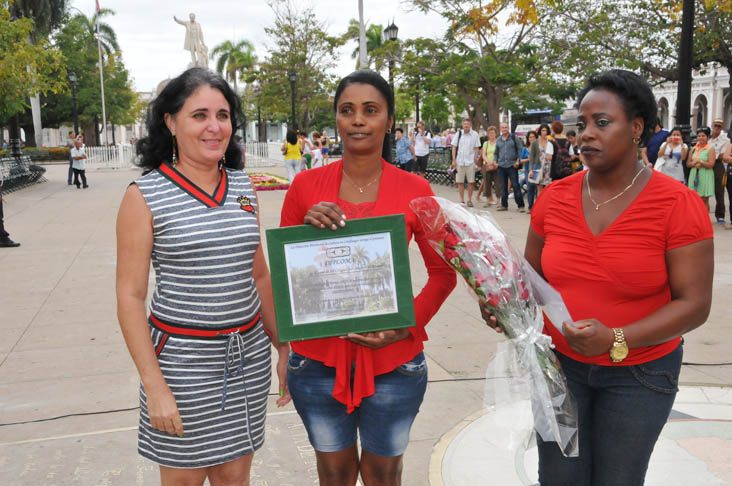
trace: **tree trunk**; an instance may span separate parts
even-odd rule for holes
[[[492,125],[498,128],[500,123],[500,107],[503,95],[503,88],[487,85],[483,88],[484,100],[486,104],[486,114],[488,126]]]
[[[30,98],[31,107],[32,111],[32,116],[34,131],[34,140],[37,147],[42,147],[43,143],[43,137],[41,117],[40,97],[37,93],[36,95]]]
[[[19,116],[19,127],[25,132],[25,136],[26,140],[25,143],[26,147],[37,147],[36,142],[35,132],[35,128],[32,122],[25,124],[21,121]],[[20,139],[20,133],[18,137]]]
[[[93,146],[98,145],[98,139],[95,127],[93,123],[88,123],[88,122],[81,125],[81,129],[83,133],[84,137],[84,144],[87,146]]]
[[[113,145],[116,145],[115,126],[115,125],[112,121],[111,123],[112,133]]]
[[[11,157],[20,158],[22,155],[20,135],[19,118],[17,114],[11,118],[9,129],[9,152]]]
[[[94,145],[98,146],[99,145],[100,145],[99,141],[101,140],[100,134],[100,130],[98,120],[98,116],[95,112],[94,117],[94,127],[95,141]]]

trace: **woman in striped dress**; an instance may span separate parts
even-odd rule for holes
[[[121,204],[117,224],[118,261],[117,268],[118,317],[128,348],[141,377],[140,400],[139,454],[159,464],[162,485],[202,485],[207,477],[212,485],[248,485],[253,452],[263,445],[266,403],[270,382],[270,338],[279,353],[280,406],[289,401],[284,380],[289,346],[277,342],[270,276],[260,242],[257,199],[247,175],[241,169],[241,151],[231,138],[240,108],[236,95],[220,76],[200,68],[192,68],[170,82],[150,106],[147,136],[136,144],[141,166],[149,171],[129,186]],[[148,315],[145,308],[150,263],[157,277]]]

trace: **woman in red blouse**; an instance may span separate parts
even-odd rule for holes
[[[578,139],[587,170],[553,183],[541,194],[534,207],[525,252],[527,260],[562,296],[575,323],[563,323],[564,336],[548,322],[545,331],[552,339],[572,392],[578,402],[580,457],[564,458],[555,444],[539,442],[539,478],[542,485],[642,486],[652,450],[669,415],[676,394],[682,355],[681,336],[704,323],[710,311],[713,275],[713,230],[707,210],[698,195],[664,174],[646,168],[637,156],[637,146],[650,138],[656,115],[656,104],[648,83],[629,71],[615,70],[591,78],[578,97]],[[483,316],[493,326],[496,320],[483,310]]]
[[[354,218],[395,214],[405,214],[408,238],[414,237],[425,262],[429,277],[426,285],[415,299],[416,327],[339,337],[293,342],[288,368],[288,387],[316,453],[320,485],[354,485],[360,472],[364,485],[396,485],[401,483],[402,457],[409,439],[409,430],[425,394],[427,374],[422,342],[428,339],[424,328],[455,286],[456,276],[427,243],[417,217],[408,207],[413,198],[434,195],[427,181],[386,163],[383,158],[389,151],[389,132],[394,114],[394,97],[388,83],[376,72],[360,70],[341,80],[335,95],[336,124],[343,140],[344,158],[338,162],[299,174],[289,189],[282,209],[281,226],[310,224],[328,231],[335,231]],[[356,430],[360,433],[362,454],[359,458],[356,442]]]

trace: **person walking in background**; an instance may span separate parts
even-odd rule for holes
[[[688,166],[691,170],[689,174],[689,187],[693,190],[698,193],[709,212],[709,198],[714,196],[714,174],[713,169],[716,158],[716,152],[709,142],[711,131],[708,127],[700,127],[697,132],[697,143],[693,149],[687,162]]]
[[[501,196],[501,184],[498,175],[498,165],[495,159],[496,142],[498,134],[497,130],[495,126],[489,126],[487,130],[487,140],[483,143],[481,151],[481,166],[482,182],[477,193],[479,197],[482,191],[486,198],[485,207],[496,204]]]
[[[643,160],[647,167],[652,167],[655,165],[658,155],[661,146],[668,136],[669,132],[663,129],[660,120],[656,118],[653,135],[645,146],[642,147],[641,154]]]
[[[554,150],[555,146],[549,138],[550,134],[550,127],[546,124],[541,124],[538,130],[539,135],[537,141],[538,156],[541,163],[541,176],[534,176],[538,181],[537,198],[541,191],[551,183],[551,171],[552,161],[554,157]]]
[[[715,149],[716,158],[713,169],[715,186],[714,185],[715,199],[715,215],[717,223],[725,224],[725,188],[723,182],[725,171],[724,161],[722,160],[730,141],[729,137],[723,133],[723,119],[713,119],[711,136],[709,142],[711,146]]]
[[[730,218],[732,223],[732,143],[728,144],[728,145],[724,155],[723,156],[723,161],[725,164],[725,173],[723,179],[724,185],[726,189],[728,197],[728,206],[730,213]],[[732,230],[732,224],[725,226],[725,230]],[[732,127],[731,127],[728,133],[732,133]]]
[[[241,153],[230,136],[239,127],[240,99],[222,77],[204,68],[191,68],[168,82],[149,108],[147,136],[137,141],[138,164],[147,171],[126,188],[117,219],[117,315],[125,341],[141,378],[138,454],[159,465],[162,486],[202,486],[208,477],[210,485],[248,485],[253,454],[263,446],[272,366],[271,345],[277,350],[276,367],[279,380],[279,407],[290,401],[285,382],[289,345],[278,342],[270,276],[262,246],[259,225],[260,206],[248,175],[241,170]],[[150,266],[155,270],[155,287],[146,310]]]
[[[572,165],[572,172],[573,174],[583,170],[583,164],[582,159],[576,137],[576,132],[573,130],[569,130],[566,135],[571,145],[572,149],[571,163]]]
[[[562,121],[556,120],[551,123],[552,136],[551,140],[554,146],[554,154],[552,159],[551,176],[551,181],[559,180],[572,174],[572,159],[574,152],[572,145],[566,136],[562,133],[564,127]]]
[[[456,169],[456,181],[458,188],[460,203],[465,205],[464,192],[464,182],[467,178],[468,184],[468,196],[467,207],[473,207],[472,196],[475,183],[475,175],[479,153],[481,147],[479,134],[472,129],[472,124],[470,120],[466,118],[462,122],[462,129],[456,136],[452,145],[452,168]]]
[[[315,139],[312,144],[312,149],[311,153],[312,161],[312,167],[315,168],[323,166],[323,155],[321,150],[320,141],[317,139]]]
[[[395,128],[397,162],[400,168],[409,172],[414,171],[415,160],[414,147],[408,137],[404,137],[403,130],[402,128]]]
[[[73,169],[73,164],[74,160],[70,152],[69,157],[69,165],[68,170],[67,185],[71,185],[73,184],[72,180],[74,172]],[[76,135],[74,131],[70,131],[68,134],[67,145],[70,151],[75,147]]]
[[[522,213],[525,212],[521,187],[518,178],[518,173],[522,143],[516,135],[510,133],[508,125],[506,122],[500,124],[501,136],[497,138],[494,158],[498,165],[498,173],[502,190],[501,195],[501,206],[496,210],[501,211],[508,211],[508,184],[511,183],[514,193],[514,198],[518,207],[518,211]]]
[[[658,153],[654,169],[667,175],[679,181],[684,184],[684,173],[683,168],[688,152],[688,146],[683,141],[683,135],[680,127],[674,127],[665,141],[661,146]]]
[[[705,323],[710,311],[714,271],[713,226],[698,196],[683,185],[646,167],[638,158],[637,146],[651,137],[658,107],[648,83],[630,71],[615,70],[592,77],[578,96],[578,135],[587,170],[549,184],[533,208],[525,249],[527,262],[560,293],[574,322],[552,323],[545,319],[544,332],[551,336],[555,352],[578,407],[579,457],[564,457],[555,442],[545,442],[537,435],[540,485],[643,486],[652,452],[671,411],[677,392],[683,354],[682,336]],[[495,328],[497,321],[484,307],[481,312],[488,325]]]
[[[413,145],[416,159],[416,166],[415,171],[420,177],[424,177],[428,163],[431,138],[430,132],[425,131],[425,126],[423,121],[418,121],[416,130],[410,138]]]
[[[75,146],[70,150],[70,155],[73,160],[73,165],[74,178],[73,182],[77,189],[81,188],[82,186],[79,181],[80,177],[84,189],[88,188],[87,179],[85,173],[85,161],[87,157],[82,141],[82,137],[78,136],[75,141]]]
[[[284,164],[289,181],[292,182],[301,169],[302,154],[300,150],[297,133],[293,129],[289,128],[286,134],[286,139],[281,148],[282,153],[284,156]]]
[[[302,154],[303,158],[301,164],[301,170],[311,169],[312,158],[312,154],[313,146],[312,144],[305,134],[305,133],[298,131],[298,139],[300,146],[300,150]]]
[[[330,145],[330,141],[325,128],[321,131],[320,145],[321,143],[321,150],[323,157],[323,165],[327,165],[329,162]]]
[[[526,146],[522,149],[521,161],[525,168],[525,176],[527,188],[528,212],[530,213],[533,207],[534,202],[538,194],[538,185],[541,181],[542,173],[542,161],[540,151],[538,147],[536,132],[530,130],[526,136]]]
[[[401,485],[404,453],[409,443],[410,429],[422,403],[427,385],[427,365],[423,351],[427,325],[456,285],[456,274],[429,245],[422,226],[409,204],[414,198],[434,195],[427,180],[401,170],[384,160],[390,151],[388,131],[394,117],[394,96],[389,84],[375,71],[359,70],[342,79],[335,92],[334,105],[337,129],[343,140],[343,160],[299,175],[286,194],[282,209],[280,226],[310,225],[334,236],[354,218],[402,214],[406,221],[407,243],[413,236],[424,260],[428,276],[426,284],[414,299],[416,327],[293,342],[288,366],[287,383],[296,409],[303,422],[315,452],[320,486],[355,486],[360,474],[363,485]]]

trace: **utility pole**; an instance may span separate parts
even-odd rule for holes
[[[679,78],[677,88],[676,124],[682,128],[683,137],[685,142],[689,143],[691,136],[691,126],[690,122],[693,55],[694,7],[695,9],[694,0],[683,0],[683,6],[681,40],[679,51]]]

